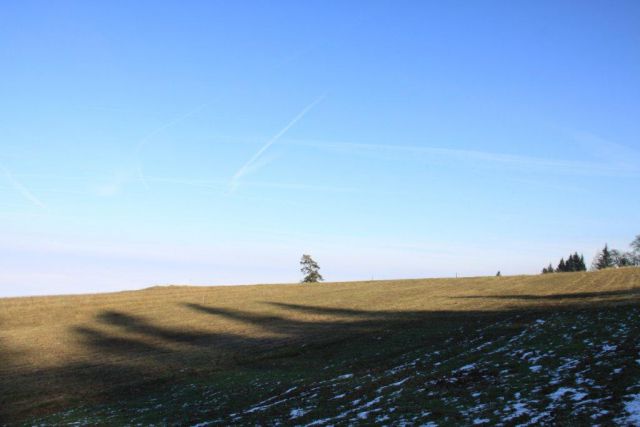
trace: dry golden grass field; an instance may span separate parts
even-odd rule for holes
[[[282,369],[283,363],[305,370],[319,368],[323,361],[330,365],[333,357],[351,358],[346,351],[363,337],[376,337],[378,348],[386,348],[386,361],[394,354],[414,349],[416,339],[430,347],[470,325],[503,319],[514,314],[543,313],[635,306],[640,302],[640,267],[584,273],[567,273],[531,276],[465,278],[308,284],[197,287],[193,286],[160,286],[138,291],[88,295],[14,298],[0,299],[0,424],[31,420],[75,407],[108,404],[133,396],[137,398],[173,385],[206,378],[214,385],[219,373],[258,371],[267,376],[272,369]],[[395,337],[408,330],[419,330],[421,335],[412,335],[411,345],[392,350]],[[362,355],[374,347],[363,343],[353,352]]]

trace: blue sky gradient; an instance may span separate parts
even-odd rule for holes
[[[328,281],[438,276],[537,273],[544,266],[577,249],[589,260],[605,242],[622,249],[639,233],[640,199],[640,2],[625,2],[283,2],[20,2],[5,3],[0,14],[0,147],[0,296],[68,293],[140,288],[159,283],[254,283],[298,281],[298,260],[303,252],[314,255]]]

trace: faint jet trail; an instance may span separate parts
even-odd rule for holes
[[[191,110],[180,116],[163,124],[149,133],[139,141],[135,148],[134,153],[138,154],[147,143],[155,136],[165,130],[175,125],[197,113],[202,110],[210,104],[206,103],[201,105],[196,108]]]
[[[99,192],[101,195],[113,195],[119,192],[121,188],[137,175],[144,187],[148,190],[149,186],[142,173],[139,166],[131,165],[140,154],[143,148],[157,135],[169,128],[176,125],[204,109],[211,103],[207,102],[167,122],[156,128],[141,139],[134,147],[132,152],[129,157],[125,161],[123,168],[126,172],[116,174],[114,178],[105,184]]]
[[[146,190],[149,190],[149,186],[146,179],[144,174],[143,173],[142,168],[139,164],[138,166],[138,176],[141,183],[142,183]]]
[[[37,206],[46,210],[47,206],[34,195],[22,184],[17,180],[13,176],[8,169],[1,165],[0,166],[0,170],[2,170],[12,187],[24,197],[31,202]]]
[[[267,149],[279,139],[296,123],[300,120],[313,108],[325,98],[324,94],[308,105],[285,126],[261,147],[231,178],[229,191],[232,192],[237,188],[239,181],[250,169],[253,165]]]

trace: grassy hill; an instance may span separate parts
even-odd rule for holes
[[[633,416],[640,418],[640,268],[630,268],[588,273],[567,273],[550,275],[283,285],[211,287],[167,286],[138,291],[107,294],[0,299],[0,424],[26,422],[107,424],[160,423],[216,425],[270,423],[311,425],[391,423],[429,423],[433,425],[547,423],[633,423]]]

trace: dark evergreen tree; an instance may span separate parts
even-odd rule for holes
[[[561,258],[561,259],[556,270],[558,272],[565,272],[566,270],[566,265],[564,259],[565,258]]]
[[[566,261],[562,258],[559,263],[557,268],[554,269],[551,263],[547,267],[543,268],[542,273],[545,274],[557,272],[567,272],[582,271],[586,271],[586,266],[584,261],[584,257],[576,252],[570,255],[569,256]]]
[[[607,245],[605,243],[605,247],[603,248],[602,255],[603,265],[604,263],[605,268],[614,266],[613,265],[613,260],[610,252]]]
[[[613,258],[607,244],[606,244],[602,251],[599,252],[593,262],[593,269],[599,270],[609,268],[614,266]]]
[[[586,265],[585,263],[583,254],[581,254],[579,260],[579,271],[585,271],[587,270]]]

